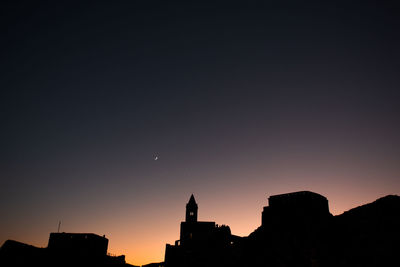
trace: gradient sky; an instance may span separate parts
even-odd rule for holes
[[[49,233],[56,231],[60,219],[62,232],[91,232],[109,237],[109,253],[125,254],[128,264],[142,264],[164,260],[165,243],[172,243],[179,238],[179,223],[184,219],[185,205],[193,192],[199,205],[199,219],[230,225],[233,234],[246,236],[260,225],[262,208],[270,195],[302,190],[314,191],[328,197],[331,213],[336,214],[386,195],[400,193],[400,37],[399,6],[392,1],[267,1],[247,2],[175,4],[151,1],[89,1],[85,3],[69,1],[2,1],[0,5],[1,34],[0,69],[0,243],[11,239],[42,247],[46,247]]]

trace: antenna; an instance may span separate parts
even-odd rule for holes
[[[58,228],[58,234],[60,231],[61,221],[59,221]]]

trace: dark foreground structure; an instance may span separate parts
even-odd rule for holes
[[[110,256],[107,254],[108,244],[108,239],[103,236],[90,233],[51,233],[49,239],[47,248],[39,248],[11,240],[7,240],[0,249],[0,266],[126,266],[124,255],[118,256]]]
[[[166,244],[165,261],[165,266],[207,266],[220,265],[224,266],[231,261],[232,257],[231,250],[234,240],[239,238],[231,235],[230,227],[224,225],[219,226],[214,222],[197,221],[198,207],[193,195],[191,195],[190,199],[186,206],[186,220],[181,222],[180,235],[180,240],[175,241],[175,245]]]
[[[353,209],[338,216],[332,216],[329,211],[328,200],[322,195],[307,191],[270,196],[268,200],[269,205],[263,208],[261,226],[247,237],[232,236],[228,226],[218,226],[213,222],[201,222],[197,220],[197,213],[198,207],[192,194],[186,208],[186,221],[181,223],[181,230],[180,239],[173,245],[166,244],[165,259],[165,267],[235,266],[263,266],[280,267],[284,266],[303,267],[325,266],[329,267],[346,266],[400,266],[400,196],[387,196],[369,204]]]
[[[345,267],[400,266],[400,196],[390,195],[379,199],[372,203],[358,207],[337,216],[332,216],[329,211],[328,200],[322,195],[307,191],[296,192],[268,197],[268,206],[263,208],[260,227],[245,238],[232,235],[229,226],[198,220],[198,206],[192,194],[187,204],[185,220],[180,226],[180,238],[173,245],[167,244],[165,252],[165,262],[144,265],[150,267],[244,267]],[[107,255],[108,239],[103,236],[87,233],[51,233],[47,248],[39,248],[11,240],[7,240],[0,249],[0,266],[132,266],[125,263],[125,256],[114,257]]]

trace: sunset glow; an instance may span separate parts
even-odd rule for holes
[[[108,253],[126,256],[127,263],[141,265],[164,260],[165,246],[179,239],[181,221],[185,220],[185,206],[191,194],[195,194],[199,209],[199,220],[228,225],[233,235],[247,236],[261,225],[261,213],[270,195],[306,190],[321,194],[328,199],[330,212],[335,215],[389,194],[400,194],[400,98],[399,53],[400,41],[396,10],[391,5],[327,1],[323,3],[268,1],[256,4],[169,4],[165,1],[126,1],[122,3],[38,3],[34,1],[14,1],[3,6],[1,13],[5,49],[1,53],[0,113],[2,128],[0,132],[0,245],[9,239],[46,248],[50,232],[56,232],[60,221],[60,232],[104,234],[109,240]]]

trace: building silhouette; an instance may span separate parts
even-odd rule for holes
[[[324,246],[323,242],[329,229],[329,225],[333,216],[329,212],[328,200],[323,195],[308,191],[295,192],[270,196],[267,201],[269,205],[264,207],[262,213],[261,226],[253,232],[246,238],[246,242],[242,252],[241,262],[251,266],[318,266],[321,262],[321,257]]]
[[[194,194],[192,194],[189,200],[189,201],[186,206],[186,214],[185,219],[186,217],[186,222],[197,222],[198,212],[198,206],[193,195]]]
[[[108,240],[105,236],[101,236],[91,233],[66,233],[50,233],[48,246],[44,248],[39,248],[12,240],[7,240],[0,249],[0,266],[127,266],[124,255],[116,256],[111,256],[107,254],[108,246]]]
[[[264,206],[262,214],[262,226],[265,227],[276,222],[288,224],[296,222],[296,224],[303,223],[315,223],[330,217],[329,207],[327,198],[319,194],[308,191],[300,191],[291,193],[275,195],[268,197],[269,206]]]
[[[64,233],[50,233],[49,241],[47,248],[50,254],[55,256],[58,258],[77,259],[80,261],[102,261],[107,255],[108,244],[108,240],[105,236],[101,236],[91,233]]]
[[[223,225],[219,226],[214,222],[198,221],[198,206],[193,195],[192,194],[186,206],[186,212],[185,221],[180,224],[180,239],[175,241],[175,245],[167,244],[165,254],[165,267],[180,266],[218,266],[227,261],[229,261],[230,250],[236,237],[232,236],[229,226]]]

